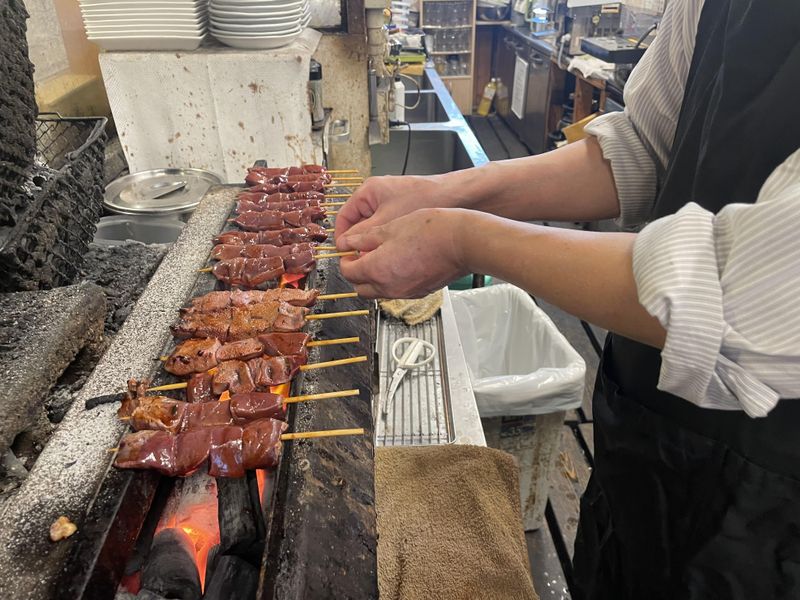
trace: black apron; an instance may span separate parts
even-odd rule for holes
[[[573,576],[576,600],[800,599],[800,400],[782,400],[766,418],[753,419],[740,412],[703,409],[656,388],[661,364],[659,351],[620,336],[609,335],[598,375],[593,402],[595,438],[595,470],[582,500]],[[673,213],[692,200],[714,213],[730,202],[753,203],[766,177],[800,145],[800,121],[792,108],[800,97],[800,2],[796,0],[706,0],[700,19],[693,58],[670,159],[658,193],[652,219]]]

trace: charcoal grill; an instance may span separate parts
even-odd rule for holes
[[[147,472],[120,471],[109,467],[113,457],[106,451],[117,444],[126,427],[115,418],[117,404],[106,404],[89,411],[83,407],[87,399],[120,391],[127,379],[153,375],[160,366],[154,359],[171,347],[169,328],[186,299],[209,290],[214,280],[208,275],[198,276],[197,271],[206,261],[212,237],[222,230],[233,207],[237,186],[218,186],[211,189],[164,260],[126,322],[15,497],[8,502],[0,519],[3,542],[0,546],[0,596],[7,598],[113,598],[138,548],[149,547],[154,532],[147,514],[157,514],[175,482]],[[291,431],[364,426],[370,436],[287,443],[270,492],[257,564],[258,598],[376,598],[377,592],[371,404],[378,377],[372,361],[341,368],[307,372],[293,382],[295,394],[358,387],[362,396],[293,405],[288,416]],[[309,331],[323,330],[325,337],[360,336],[362,344],[349,346],[346,355],[372,354],[375,318],[313,321]],[[215,561],[226,581],[252,579],[252,571],[241,563],[253,564],[252,546],[241,552],[231,552]],[[321,261],[309,284],[331,293],[352,289],[340,276],[336,261]],[[77,534],[55,545],[46,537],[50,524],[64,514],[78,525]],[[312,350],[313,361],[343,357],[341,348],[319,347]],[[336,301],[336,310],[350,310],[374,306],[360,298]],[[242,497],[242,487],[224,492]],[[167,380],[161,373],[156,382]]]

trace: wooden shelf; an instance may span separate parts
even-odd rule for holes
[[[474,101],[474,79],[473,74],[475,69],[476,53],[475,39],[476,33],[476,0],[460,0],[470,5],[468,16],[470,23],[459,25],[450,25],[438,24],[424,25],[431,14],[426,9],[441,0],[421,0],[419,17],[420,27],[430,35],[442,30],[450,29],[469,32],[470,42],[467,50],[436,50],[428,54],[431,58],[435,57],[437,61],[442,62],[442,57],[451,56],[458,56],[461,64],[466,64],[469,75],[461,75],[441,76],[452,98],[464,115],[472,112]],[[485,29],[487,33],[491,30]]]
[[[466,25],[424,25],[420,28],[425,29],[437,30],[448,29],[471,29],[473,25],[470,24]]]

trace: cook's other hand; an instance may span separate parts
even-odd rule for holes
[[[338,212],[335,225],[335,237],[337,246],[342,236],[365,232],[373,227],[385,224],[394,219],[408,214],[422,208],[445,207],[455,206],[456,199],[448,179],[441,176],[383,176],[368,178],[343,206]]]
[[[382,224],[362,227],[341,238],[338,245],[344,250],[358,250],[359,256],[342,258],[340,268],[344,277],[354,285],[355,290],[360,296],[370,298],[420,298],[467,274],[459,235],[466,210],[456,209],[420,209]]]

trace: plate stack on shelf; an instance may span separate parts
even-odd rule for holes
[[[289,44],[297,38],[310,21],[310,17],[308,0],[210,0],[209,8],[210,28],[211,34],[222,43],[231,47],[247,49],[265,49],[282,47]]]
[[[79,0],[88,39],[105,50],[193,50],[199,47],[207,31],[207,0]]]

